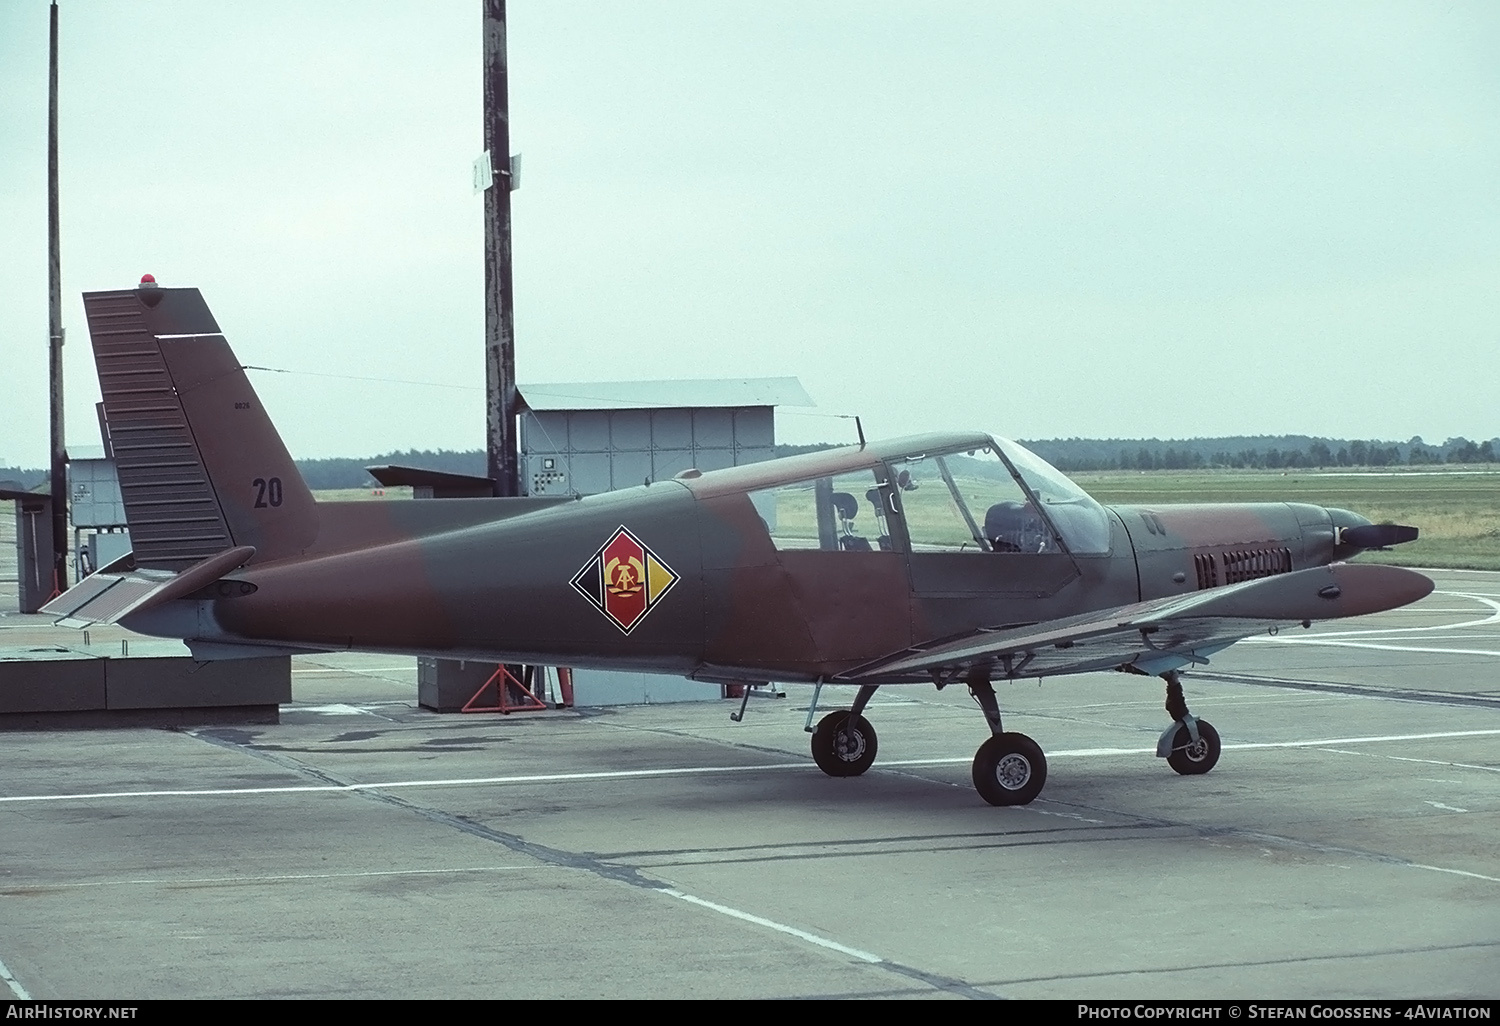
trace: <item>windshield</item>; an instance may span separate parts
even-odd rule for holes
[[[1010,440],[996,437],[996,442],[1002,453],[1040,503],[1045,514],[1060,534],[1068,549],[1075,554],[1106,553],[1110,547],[1110,528],[1108,515],[1101,505],[1059,471],[1027,449]]]
[[[1061,551],[1061,546],[996,448],[992,445],[956,452],[914,455],[890,462],[890,478],[896,485],[912,552],[954,552],[1037,553]]]

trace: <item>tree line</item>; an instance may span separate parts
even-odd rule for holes
[[[1055,439],[1021,442],[1060,470],[1262,469],[1362,467],[1366,468],[1495,463],[1500,452],[1500,438],[1476,442],[1463,437],[1450,438],[1442,443],[1426,443],[1419,435],[1404,442],[1332,439],[1304,436],[1247,436],[1177,440],[1143,439]]]

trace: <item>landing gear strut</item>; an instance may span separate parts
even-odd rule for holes
[[[967,678],[970,692],[979,703],[993,735],[980,746],[972,764],[972,780],[980,796],[992,806],[1027,805],[1038,796],[1046,780],[1047,768],[1044,754],[1035,741],[1024,734],[1003,731],[1001,717],[988,670],[976,667]]]
[[[1161,675],[1166,682],[1167,695],[1165,709],[1173,719],[1173,723],[1162,735],[1158,742],[1157,755],[1166,759],[1173,770],[1182,775],[1196,775],[1208,773],[1216,764],[1222,750],[1219,736],[1211,724],[1190,714],[1185,699],[1178,672],[1173,670]]]

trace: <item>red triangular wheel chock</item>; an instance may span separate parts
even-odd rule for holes
[[[506,714],[513,712],[546,710],[547,706],[534,695],[529,686],[513,674],[503,663],[481,686],[461,709],[462,713],[498,712]],[[481,697],[492,684],[495,689],[495,705],[479,705]],[[529,677],[531,668],[527,667],[523,672],[523,677]]]

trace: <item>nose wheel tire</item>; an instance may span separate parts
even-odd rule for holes
[[[1198,719],[1196,723],[1200,739],[1194,743],[1186,726],[1180,727],[1174,737],[1171,752],[1167,757],[1168,764],[1179,774],[1196,775],[1208,773],[1216,764],[1221,752],[1221,742],[1216,730],[1206,720]]]
[[[811,738],[811,750],[815,762],[826,775],[837,777],[859,776],[868,770],[875,760],[878,745],[876,732],[871,724],[862,716],[855,716],[850,723],[850,713],[846,709],[827,714],[819,721]]]
[[[1045,756],[1037,743],[1024,734],[1007,732],[991,736],[979,749],[974,759],[972,774],[974,784],[981,797],[992,806],[1028,805],[1039,795],[1045,782],[1047,771]]]

